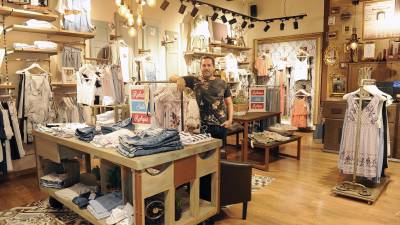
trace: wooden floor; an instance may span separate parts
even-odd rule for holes
[[[371,205],[356,200],[333,196],[330,191],[340,178],[337,167],[338,155],[322,152],[322,145],[312,143],[311,134],[300,134],[305,136],[302,142],[302,157],[300,161],[290,158],[281,158],[270,163],[270,172],[265,172],[254,169],[253,174],[267,175],[276,179],[265,189],[254,193],[248,207],[248,217],[246,221],[241,220],[241,204],[231,206],[223,210],[226,215],[224,219],[215,224],[222,225],[244,224],[255,225],[340,225],[400,225],[400,163],[390,162],[387,172],[391,180],[387,188],[375,204]],[[22,205],[47,197],[39,192],[34,175],[27,175],[14,179],[0,182],[0,210]],[[290,144],[280,150],[290,154],[295,152],[296,146]],[[237,159],[240,155],[234,150],[229,148],[229,159]]]

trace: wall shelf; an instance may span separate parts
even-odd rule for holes
[[[196,52],[187,52],[185,53],[185,57],[200,57],[205,56],[220,57],[224,57],[225,55],[226,54],[219,53],[203,52],[198,52],[194,51]]]
[[[11,16],[25,18],[36,19],[40,20],[49,21],[49,22],[57,20],[58,16],[54,14],[50,13],[47,14],[38,12],[20,9],[13,8],[5,6],[0,6],[0,15],[7,16]]]
[[[76,87],[76,84],[70,83],[61,83],[53,82],[55,83],[51,83],[51,86],[63,88],[63,87],[66,88],[71,88]]]
[[[95,37],[95,33],[84,32],[80,32],[68,31],[59,29],[55,29],[35,28],[31,28],[27,26],[21,25],[12,25],[8,27],[5,28],[6,32],[16,31],[21,32],[38,33],[52,35],[68,36],[88,39],[93,38]]]
[[[249,65],[251,63],[249,62],[238,62],[238,64],[239,66],[244,65]]]
[[[35,49],[31,48],[25,48],[20,49],[11,49],[7,50],[7,54],[20,53],[29,53],[44,54],[53,55],[57,55],[58,53],[56,49],[52,50]]]
[[[0,89],[15,89],[18,87],[16,85],[10,84],[0,84]]]
[[[220,43],[210,43],[210,46],[216,47],[220,47],[222,48],[235,50],[246,51],[251,50],[251,48],[239,46],[232,45]]]

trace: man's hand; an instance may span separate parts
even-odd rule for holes
[[[224,122],[221,126],[225,127],[226,128],[230,128],[232,125],[232,121],[228,120]]]
[[[181,78],[178,78],[176,82],[177,82],[177,87],[180,92],[183,92],[186,87],[186,83],[184,79],[180,77]]]

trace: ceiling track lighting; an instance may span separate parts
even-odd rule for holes
[[[248,28],[251,29],[253,29],[255,26],[253,22],[250,23],[252,24],[249,24]]]
[[[221,16],[221,19],[223,23],[226,23],[228,21],[225,15],[225,14]]]
[[[244,20],[241,25],[242,30],[243,29],[246,28],[246,27],[248,23],[246,20]]]
[[[195,4],[191,12],[191,16],[194,17],[196,16],[199,10],[196,6]]]
[[[282,32],[285,28],[285,24],[283,19],[280,24],[280,29]]]
[[[168,7],[170,3],[166,0],[164,0],[160,6],[161,9],[165,11]]]
[[[236,18],[232,18],[234,19],[229,20],[229,24],[231,25],[236,23],[237,22]]]
[[[217,19],[219,15],[215,10],[212,16],[211,15],[211,20],[213,21],[217,21],[215,20]]]
[[[295,19],[295,21],[293,23],[293,27],[296,31],[299,27],[299,25],[297,19]]]
[[[185,10],[186,10],[187,6],[183,4],[183,1],[181,1],[181,5],[178,12],[181,14],[184,14]]]
[[[264,32],[267,32],[270,28],[270,26],[268,22],[267,22],[265,27],[264,28]]]

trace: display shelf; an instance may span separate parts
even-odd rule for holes
[[[194,224],[195,222],[195,218],[191,215],[190,210],[185,210],[187,211],[182,212],[181,218],[177,221],[176,220],[175,225],[187,225]]]
[[[249,65],[251,63],[249,62],[238,62],[238,64],[239,66],[244,65]]]
[[[54,14],[50,13],[47,14],[38,12],[20,9],[13,8],[5,6],[0,6],[0,15],[7,16],[11,16],[25,18],[35,19],[40,20],[49,21],[49,22],[57,20],[58,16]]]
[[[210,46],[216,47],[220,47],[222,48],[235,50],[246,51],[251,50],[251,48],[240,46],[231,45],[227,44],[219,43],[210,43]]]
[[[195,51],[193,52],[186,52],[185,55],[187,57],[200,57],[205,56],[220,57],[224,57],[225,55],[226,54],[219,53],[203,52],[199,52]]]
[[[0,84],[0,89],[15,89],[18,87],[16,85],[10,84]]]
[[[54,198],[65,206],[93,224],[98,225],[106,225],[105,219],[101,220],[96,219],[89,211],[85,209],[81,209],[70,200],[56,195],[55,192],[59,190],[59,189],[48,188],[40,187],[41,191],[45,192],[50,196]]]
[[[27,53],[44,54],[53,55],[57,55],[58,53],[56,49],[52,50],[37,49],[29,48],[13,48],[15,49],[11,49],[7,50],[7,54],[22,53]]]
[[[79,32],[69,31],[57,29],[34,28],[31,28],[27,26],[23,25],[18,25],[17,24],[6,27],[6,32],[16,31],[21,32],[39,33],[44,34],[53,35],[57,35],[75,37],[89,39],[94,37],[96,33],[83,32]]]
[[[76,84],[70,83],[60,83],[54,82],[56,83],[51,83],[51,86],[58,87],[76,87]]]
[[[211,202],[210,202],[200,199],[199,214],[200,221],[197,222],[200,222],[205,219],[210,217],[218,212],[218,210],[216,206],[212,206]]]

